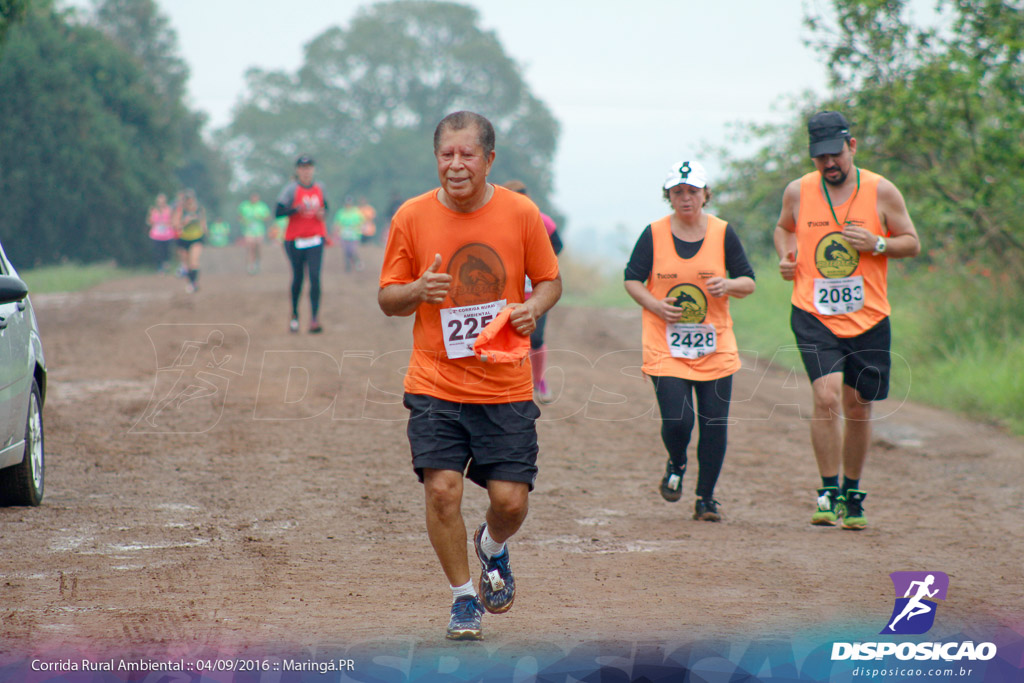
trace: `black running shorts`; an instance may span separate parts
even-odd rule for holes
[[[176,241],[178,248],[185,250],[188,250],[194,244],[201,244],[205,243],[205,236],[201,236],[194,239],[177,238]]]
[[[407,431],[412,453],[412,465],[422,483],[425,468],[459,471],[476,484],[485,488],[489,479],[526,483],[532,492],[537,474],[538,443],[535,422],[541,413],[533,401],[493,404],[456,403],[430,396],[405,393],[404,404],[410,411]]]
[[[794,306],[791,315],[791,326],[797,341],[805,369],[812,383],[823,375],[842,371],[844,384],[855,388],[865,401],[884,400],[888,395],[891,364],[890,352],[891,342],[891,331],[889,317],[885,318],[873,327],[860,335],[848,338],[838,337],[816,317],[810,313]]]

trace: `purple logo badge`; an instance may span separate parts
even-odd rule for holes
[[[945,600],[949,584],[949,578],[945,573],[937,571],[902,571],[889,574],[895,588],[896,598],[892,614],[886,626],[880,633],[885,634],[918,635],[926,632],[933,626],[938,600]]]

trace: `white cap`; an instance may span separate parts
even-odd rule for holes
[[[686,184],[698,188],[704,188],[707,184],[707,178],[705,169],[699,162],[691,161],[683,161],[673,164],[663,185],[663,189],[667,190],[679,184]]]

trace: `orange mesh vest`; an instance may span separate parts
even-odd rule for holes
[[[887,298],[887,256],[857,252],[841,235],[842,226],[838,225],[822,189],[820,172],[814,171],[801,178],[799,213],[796,220],[797,264],[792,301],[793,305],[814,315],[838,337],[853,337],[867,331],[889,315],[890,307]],[[882,176],[860,168],[860,188],[850,200],[833,208],[837,220],[862,227],[878,235],[887,235],[877,214],[877,188]]]
[[[660,300],[672,295],[684,310],[684,318],[679,322],[687,324],[686,328],[672,328],[656,314],[644,309],[642,315],[643,372],[650,376],[668,376],[699,381],[715,380],[735,373],[741,366],[729,311],[728,297],[714,298],[707,293],[704,283],[712,277],[728,277],[725,264],[725,242],[726,222],[708,214],[708,226],[701,248],[695,256],[689,259],[680,258],[676,252],[670,223],[671,217],[667,216],[651,224],[653,243],[653,268],[647,283],[648,290]],[[673,356],[670,345],[686,344],[696,339],[695,334],[705,334],[706,328],[691,328],[693,324],[713,327],[715,350],[695,359]]]

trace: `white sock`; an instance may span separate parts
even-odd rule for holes
[[[453,603],[458,597],[469,596],[475,596],[477,595],[472,579],[461,586],[451,586],[453,597]]]
[[[505,542],[499,543],[494,540],[489,533],[489,527],[485,525],[480,544],[481,548],[486,555],[490,558],[502,553],[505,548]]]

